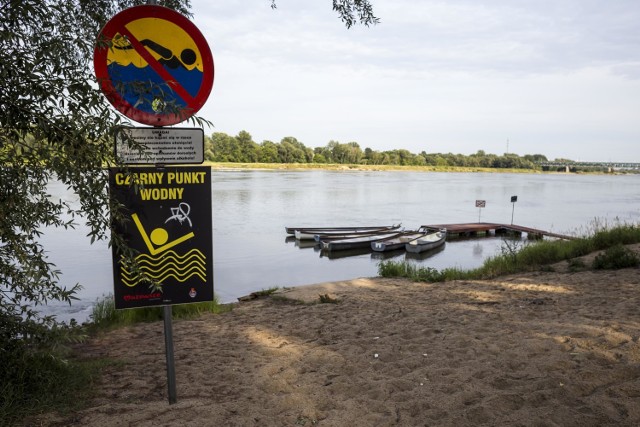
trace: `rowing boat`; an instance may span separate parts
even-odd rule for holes
[[[340,240],[371,236],[382,235],[386,235],[390,233],[398,233],[403,231],[393,228],[387,228],[379,230],[370,231],[366,230],[358,232],[348,233],[344,234],[340,233],[330,234],[318,234],[314,235],[314,240],[318,242],[336,240]]]
[[[404,249],[406,244],[416,239],[426,236],[427,233],[426,230],[422,228],[418,230],[404,231],[398,236],[383,240],[379,241],[371,242],[371,249],[377,252],[391,251],[399,249]]]
[[[307,239],[320,241],[322,239],[315,239],[316,235],[327,238],[340,238],[341,236],[358,235],[370,234],[392,230],[400,228],[400,224],[396,225],[380,226],[358,227],[352,227],[316,228],[304,228],[296,229],[294,232],[295,237],[300,240],[303,240]]]
[[[379,226],[364,226],[342,227],[285,227],[286,233],[290,235],[294,235],[296,230],[303,230],[313,232],[317,234],[324,232],[340,232],[347,233],[352,231],[365,230],[381,229],[390,228],[397,228],[401,225],[383,225]]]
[[[378,234],[359,237],[355,237],[335,240],[322,241],[322,249],[328,251],[334,251],[361,248],[370,248],[371,243],[395,237],[403,233],[401,232],[389,232],[391,233]]]
[[[444,244],[446,237],[447,233],[447,229],[440,229],[439,231],[433,232],[426,235],[417,239],[411,241],[405,244],[405,248],[407,252],[414,253],[421,253],[438,247]]]

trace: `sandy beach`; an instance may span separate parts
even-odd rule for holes
[[[417,283],[402,279],[366,278],[282,290],[270,297],[240,303],[231,311],[221,315],[206,315],[196,320],[174,320],[177,403],[170,406],[167,399],[163,322],[138,325],[108,332],[82,346],[83,357],[108,357],[121,362],[106,369],[90,407],[71,415],[42,417],[37,423],[48,425],[103,426],[594,426],[640,426],[640,269],[569,272],[566,263],[560,263],[550,272],[536,272],[483,281],[455,281],[435,284]],[[333,302],[320,303],[320,294]]]

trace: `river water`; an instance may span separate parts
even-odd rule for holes
[[[481,265],[486,258],[500,253],[503,244],[500,237],[449,240],[443,249],[420,257],[410,257],[401,251],[382,256],[368,252],[328,257],[312,245],[302,245],[286,236],[284,226],[351,226],[401,223],[407,230],[428,224],[485,222],[512,223],[564,234],[581,235],[592,229],[595,223],[640,222],[640,175],[595,175],[347,171],[321,171],[213,170],[212,175],[214,277],[214,291],[222,302],[231,302],[252,292],[275,287],[294,286],[377,275],[377,267],[381,259],[403,260],[439,269],[448,267],[473,268]],[[80,283],[83,288],[72,306],[52,302],[44,311],[56,314],[61,321],[73,318],[80,322],[87,320],[95,300],[113,292],[111,254],[106,242],[89,243],[86,227],[80,226],[76,230],[46,229],[42,242],[51,260],[62,272],[61,283],[67,286]],[[52,182],[50,188],[52,198],[77,202],[61,183]],[[476,208],[475,200],[485,200],[485,208]],[[511,203],[511,196],[517,196],[517,202]]]

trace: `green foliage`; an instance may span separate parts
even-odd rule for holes
[[[640,226],[632,224],[621,224],[611,229],[597,229],[592,236],[594,250],[598,250],[605,249],[617,244],[621,244],[623,245],[636,243],[640,241]]]
[[[308,148],[294,137],[285,137],[278,143],[266,140],[259,144],[252,141],[247,131],[241,131],[239,135],[234,137],[221,133],[214,133],[211,137],[205,136],[205,160],[213,162],[283,164],[325,164],[416,167],[420,168],[431,167],[444,171],[465,168],[475,171],[483,169],[493,169],[513,171],[540,171],[549,169],[540,165],[546,161],[546,156],[538,154],[519,156],[515,154],[505,154],[501,156],[486,153],[482,150],[470,155],[447,153],[428,153],[424,151],[414,154],[405,149],[398,149],[383,151],[375,151],[368,147],[363,150],[357,142],[341,143],[331,139],[325,147]],[[608,172],[597,168],[582,167],[572,169],[573,172]]]
[[[151,307],[121,310],[116,310],[113,296],[109,295],[105,297],[98,299],[94,305],[92,313],[90,316],[92,323],[92,327],[99,329],[105,329],[138,323],[158,321],[163,319],[163,307]],[[205,302],[176,305],[172,306],[172,318],[179,319],[191,319],[205,313],[222,313],[231,310],[230,305],[221,305],[217,297],[211,302]]]
[[[91,384],[93,370],[84,365],[67,359],[70,344],[78,342],[84,338],[75,325],[53,325],[49,327],[34,321],[18,322],[12,319],[8,319],[6,313],[0,313],[0,369],[0,420],[10,422],[19,418],[28,412],[36,412],[55,408],[60,409],[73,402],[73,394],[81,390],[86,391]],[[22,334],[22,339],[15,339],[16,334]]]
[[[638,267],[640,264],[640,257],[634,252],[630,250],[621,244],[616,244],[596,256],[593,262],[593,269],[617,269],[634,267]]]
[[[259,298],[266,297],[272,295],[282,288],[276,286],[265,289],[260,290],[262,291],[253,292],[252,295],[254,295]]]
[[[435,268],[429,267],[422,267],[406,262],[382,261],[378,266],[378,274],[383,277],[407,277],[417,281],[436,282],[443,281],[445,276]]]
[[[574,272],[585,270],[587,266],[584,261],[580,258],[574,258],[576,259],[571,259],[568,261],[568,265],[569,271]]]
[[[58,285],[58,272],[50,262],[38,240],[44,227],[73,228],[78,220],[87,222],[91,241],[111,238],[110,243],[130,262],[133,254],[121,237],[110,233],[112,221],[122,221],[121,206],[109,197],[105,167],[119,166],[113,150],[114,135],[118,127],[131,124],[118,115],[98,89],[92,61],[96,36],[111,17],[127,7],[148,3],[142,0],[9,0],[1,2],[0,11],[0,195],[0,379],[0,415],[20,412],[23,407],[65,394],[57,387],[66,384],[64,379],[74,372],[74,364],[65,359],[61,344],[72,337],[74,328],[64,329],[53,318],[40,316],[35,307],[54,300],[72,302],[79,285],[67,289]],[[205,150],[208,156],[231,155],[240,161],[254,162],[260,160],[258,147],[247,132],[242,132],[229,144],[229,153],[210,142]],[[357,20],[366,25],[377,22],[367,1],[354,0],[333,3],[348,28]],[[79,208],[73,208],[63,201],[51,198],[47,191],[48,182],[55,179],[68,186],[78,196]],[[310,162],[313,153],[292,137],[281,143],[291,153],[303,153],[301,161]],[[190,0],[164,0],[156,3],[189,15]],[[136,81],[132,86],[148,92],[148,83]],[[106,305],[100,315],[107,319],[113,316]],[[175,308],[178,318],[184,310],[192,314],[194,309]],[[207,122],[197,117],[189,120],[200,125]],[[195,310],[212,310],[210,306]],[[106,39],[97,43],[112,43]]]
[[[565,260],[569,260],[586,255],[592,252],[608,248],[617,245],[631,244],[640,242],[640,227],[630,224],[618,224],[608,229],[606,225],[596,225],[592,234],[583,238],[567,241],[542,241],[526,244],[514,251],[507,249],[505,254],[504,244],[501,256],[489,258],[477,272],[481,277],[489,277],[534,269],[553,263]]]
[[[428,267],[418,267],[407,262],[382,261],[378,266],[378,274],[383,277],[407,277],[417,281],[437,282],[451,280],[487,279],[513,273],[538,269],[548,269],[549,264],[569,259],[569,268],[573,271],[583,268],[584,262],[572,260],[598,250],[607,249],[603,254],[599,255],[593,265],[594,268],[621,268],[640,266],[640,260],[636,254],[622,245],[640,243],[640,229],[637,225],[620,224],[612,228],[600,227],[596,228],[591,236],[568,241],[560,240],[526,243],[520,240],[504,239],[500,255],[488,258],[480,268],[465,271],[456,269],[446,269],[441,271]]]
[[[509,169],[539,169],[532,159],[545,156],[540,155],[526,155],[522,157],[512,154],[501,156],[486,154],[482,151],[469,156],[449,153],[445,154],[440,153],[428,154],[424,151],[419,154],[414,154],[405,149],[397,149],[379,152],[368,148],[362,149],[357,142],[342,143],[332,140],[324,147],[309,148],[293,137],[285,137],[278,143],[266,140],[259,144],[254,142],[248,132],[242,130],[237,136],[233,137],[221,132],[217,132],[205,137],[205,160],[215,162],[254,163],[317,163],[324,164],[420,166],[490,168]]]
[[[66,391],[60,389],[78,376],[76,364],[66,359],[65,344],[79,338],[74,326],[59,325],[54,318],[41,316],[35,308],[50,301],[72,302],[79,285],[67,289],[59,285],[57,271],[39,242],[44,227],[61,227],[72,229],[79,219],[88,223],[90,241],[110,238],[111,219],[118,219],[118,206],[109,199],[105,166],[117,165],[113,152],[113,134],[119,126],[126,124],[97,88],[92,59],[96,36],[107,21],[121,9],[145,2],[130,0],[89,2],[84,0],[12,0],[2,2],[0,9],[0,165],[0,376],[0,415],[20,413],[26,406],[33,407],[64,396]],[[51,198],[46,187],[54,179],[61,181],[77,195],[79,207],[73,208],[65,202]],[[189,1],[170,0],[160,3],[186,13]],[[127,253],[121,240],[114,239],[112,243]]]
[[[333,10],[337,12],[341,20],[348,29],[355,24],[360,23],[366,26],[374,25],[380,22],[379,18],[374,16],[372,6],[368,0],[333,0]],[[276,9],[277,0],[270,0],[272,9]]]
[[[407,262],[383,261],[378,266],[378,274],[382,277],[406,277],[414,281],[435,282],[441,282],[449,280],[464,279],[471,279],[476,278],[472,272],[464,271],[457,268],[447,268],[440,271],[431,267],[423,267]]]

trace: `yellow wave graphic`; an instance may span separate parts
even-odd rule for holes
[[[166,262],[173,262],[177,264],[184,264],[194,259],[203,262],[207,261],[205,256],[199,249],[193,249],[181,256],[172,250],[161,253],[155,256],[145,254],[137,255],[136,260],[140,263],[144,263],[151,266],[156,266]]]
[[[182,284],[192,277],[196,276],[206,283],[205,275],[202,269],[194,268],[187,271],[179,271],[174,268],[170,268],[156,274],[149,274],[148,272],[142,271],[147,279],[153,279],[160,283],[172,277]],[[133,287],[140,283],[143,277],[135,276],[133,277],[121,277],[122,283],[129,287]]]
[[[197,276],[204,282],[206,282],[206,257],[198,249],[193,249],[182,256],[171,250],[156,256],[151,256],[146,254],[142,254],[136,257],[139,269],[139,274],[134,273],[125,267],[121,267],[121,277],[122,283],[129,287],[133,287],[140,283],[143,279],[152,279],[161,283],[171,277],[175,278],[179,282],[183,283],[193,276]]]
[[[139,41],[151,39],[157,44],[169,50],[174,56],[179,57],[184,50],[189,49],[195,53],[195,62],[192,64],[184,64],[189,71],[195,68],[202,72],[203,70],[203,62],[201,54],[193,39],[179,26],[171,22],[164,19],[154,18],[142,18],[129,22],[126,26],[127,30]],[[113,48],[108,51],[107,58],[107,63],[110,64],[114,62],[122,66],[127,66],[132,64],[139,68],[145,67],[149,64],[133,49],[128,48],[129,44],[122,36],[122,34],[117,33],[112,40],[113,44]],[[166,54],[163,56],[152,48],[146,47],[149,52],[156,60],[169,59]],[[158,32],[158,27],[162,30]]]
[[[177,282],[183,283],[194,276],[198,277],[201,281],[206,283],[205,276],[200,269],[194,268],[188,271],[179,271],[172,268],[157,274],[149,274],[145,272],[144,276],[148,279],[152,279],[160,283],[162,283],[169,278],[173,277]],[[126,279],[122,276],[122,283],[129,287],[133,287],[140,283],[142,278],[136,276],[130,279]]]
[[[184,272],[181,274],[185,274],[195,269],[198,273],[204,276],[206,275],[206,266],[202,263],[191,263],[187,266],[179,267],[175,264],[169,264],[165,265],[160,269],[151,269],[145,266],[140,266],[141,273],[148,277],[155,278],[162,275],[166,271],[172,270],[178,272]],[[122,269],[122,275],[123,279],[130,282],[135,280],[136,274],[125,269]]]
[[[195,266],[196,267],[204,269],[205,268],[205,264],[204,260],[199,260],[195,259],[181,264],[174,262],[163,262],[159,264],[153,265],[142,262],[137,263],[139,264],[141,270],[156,271],[161,271],[169,267],[172,267],[179,271],[180,270],[187,270]]]
[[[171,276],[175,278],[180,282],[184,282],[190,277],[194,275],[200,277],[203,282],[207,281],[204,276],[205,276],[205,270],[194,267],[188,270],[181,271],[174,268],[168,268],[160,272],[156,272],[156,274],[148,274],[148,278],[149,277],[160,282]]]

